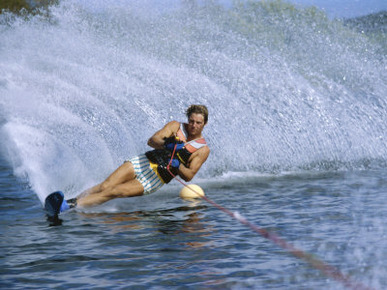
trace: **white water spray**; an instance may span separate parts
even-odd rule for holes
[[[71,196],[103,179],[127,158],[147,150],[146,140],[166,122],[173,119],[185,121],[184,110],[191,102],[208,105],[210,117],[205,133],[212,150],[211,156],[199,175],[208,178],[231,171],[280,172],[290,170],[323,170],[386,166],[387,147],[386,142],[387,123],[386,98],[386,62],[381,43],[353,30],[313,9],[301,10],[280,1],[249,3],[236,7],[227,7],[212,5],[194,6],[182,3],[173,8],[161,11],[133,1],[100,1],[63,1],[51,10],[50,19],[37,16],[26,19],[2,14],[0,22],[0,87],[1,153],[11,162],[16,174],[27,179],[42,200],[48,192],[63,188]]]

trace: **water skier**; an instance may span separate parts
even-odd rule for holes
[[[126,161],[119,167],[103,182],[85,191],[75,198],[64,201],[63,193],[59,191],[51,194],[46,198],[45,207],[50,216],[55,216],[64,211],[76,207],[89,207],[99,205],[113,199],[145,195],[152,193],[171,181],[175,176],[179,176],[186,181],[190,181],[196,174],[209,156],[210,150],[205,140],[201,134],[208,120],[208,111],[205,105],[191,105],[186,112],[188,123],[180,123],[176,121],[172,121],[168,123],[160,130],[155,133],[148,141],[148,145],[155,149],[134,157]]]

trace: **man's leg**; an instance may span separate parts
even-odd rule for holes
[[[105,181],[90,188],[84,191],[76,197],[78,199],[82,198],[90,194],[93,194],[101,192],[107,188],[116,185],[127,182],[127,181],[135,179],[135,174],[134,169],[132,163],[128,162],[125,162],[112,173]]]
[[[86,196],[90,194],[94,194],[97,193],[101,191],[100,188],[102,184],[101,182],[100,184],[98,184],[88,189],[83,191],[82,193],[77,196],[77,198],[80,198]]]
[[[82,197],[77,200],[77,205],[80,207],[84,207],[95,206],[116,198],[139,196],[143,195],[144,189],[142,185],[138,180],[134,179],[125,183],[106,188],[106,189],[100,192]]]
[[[96,205],[103,203],[111,199],[121,197],[126,197],[142,195],[144,190],[144,189],[140,182],[134,178],[136,177],[132,163],[126,162],[118,168],[103,182],[80,194],[77,198],[77,206],[84,207]]]

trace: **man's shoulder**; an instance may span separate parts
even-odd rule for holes
[[[200,148],[197,152],[198,152],[202,155],[204,155],[208,156],[210,153],[210,149],[207,143],[206,144],[206,145]]]

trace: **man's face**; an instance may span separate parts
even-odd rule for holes
[[[190,136],[191,135],[200,135],[203,129],[205,124],[204,121],[204,117],[202,114],[192,113],[188,119],[188,123],[187,130]]]

